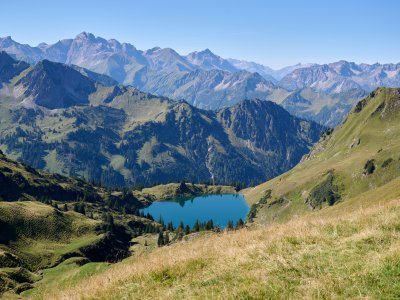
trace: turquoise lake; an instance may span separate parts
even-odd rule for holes
[[[222,228],[224,228],[229,220],[233,221],[235,225],[240,218],[245,221],[250,208],[242,195],[232,194],[226,195],[211,195],[201,196],[189,199],[182,199],[167,201],[159,201],[153,203],[142,211],[146,214],[149,213],[157,220],[161,217],[167,225],[171,220],[175,227],[179,226],[180,222],[184,222],[184,225],[188,225],[192,228],[195,221],[205,222],[209,220],[213,220],[214,225],[218,225]]]

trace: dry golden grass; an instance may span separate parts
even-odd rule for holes
[[[280,224],[200,237],[190,242],[182,242],[134,257],[116,265],[109,270],[62,291],[55,290],[43,291],[42,297],[56,299],[85,299],[89,298],[118,299],[317,299],[342,299],[347,298],[370,299],[394,299],[400,297],[400,199],[370,202],[370,206],[359,206],[356,201],[339,215],[331,208]]]

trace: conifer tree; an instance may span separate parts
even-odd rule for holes
[[[185,229],[185,233],[186,235],[190,234],[190,229],[189,225],[186,225]]]
[[[200,230],[200,225],[198,220],[196,220],[195,224],[193,226],[193,231],[195,232],[199,232]]]
[[[165,224],[163,219],[161,215],[160,216],[158,222],[159,223],[161,224],[163,228],[165,228]]]
[[[236,225],[236,229],[240,229],[244,227],[244,223],[242,219],[241,218],[237,221]]]
[[[230,219],[227,223],[226,228],[227,231],[235,229],[234,228],[233,223]]]
[[[169,242],[169,233],[167,232],[165,232],[164,239],[164,245],[167,245]]]
[[[207,221],[207,222],[205,226],[206,231],[207,230],[211,230],[214,229],[213,221],[211,220]]]
[[[112,214],[108,213],[106,216],[106,231],[111,233],[114,232],[114,220]]]
[[[174,231],[174,227],[172,222],[169,222],[167,226],[167,229],[170,231]]]
[[[184,223],[181,221],[178,228],[179,230],[183,231],[184,227]]]
[[[160,247],[164,245],[164,240],[163,233],[164,232],[160,231],[158,237],[158,242],[157,240],[158,247]]]

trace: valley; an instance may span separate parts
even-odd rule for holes
[[[219,298],[234,298],[251,295],[257,298],[280,296],[306,298],[343,296],[352,298],[357,296],[379,298],[384,289],[385,296],[397,298],[399,288],[391,281],[398,272],[398,251],[399,237],[397,233],[400,200],[399,180],[400,176],[398,128],[400,93],[398,89],[379,88],[357,104],[344,123],[332,131],[326,132],[320,140],[295,168],[263,184],[240,191],[250,206],[245,227],[228,228],[223,231],[208,229],[197,231],[196,227],[185,229],[184,225],[169,229],[171,225],[134,214],[121,214],[118,203],[130,195],[128,203],[143,207],[156,200],[169,199],[184,196],[219,193],[228,194],[234,191],[232,187],[201,186],[181,183],[147,188],[129,193],[111,192],[116,204],[110,207],[109,192],[81,181],[77,188],[70,187],[69,194],[92,191],[98,200],[51,200],[58,205],[36,202],[32,196],[35,192],[33,184],[41,176],[49,180],[47,191],[54,191],[59,181],[66,190],[73,179],[37,172],[2,156],[2,172],[7,180],[16,180],[16,170],[30,183],[24,185],[21,194],[26,200],[18,202],[1,202],[2,217],[0,221],[9,226],[31,222],[40,228],[45,236],[24,233],[25,228],[18,225],[17,235],[4,244],[2,262],[9,265],[1,271],[3,281],[15,289],[4,294],[11,297],[15,291],[26,297],[39,298],[43,297],[77,299],[82,297],[97,298],[123,298],[134,293],[135,298],[151,299],[165,293],[167,298],[202,298],[213,295]],[[113,225],[131,230],[133,255],[119,262],[109,257],[93,257],[90,250],[97,243],[100,250],[108,246],[104,239],[109,233],[95,228],[107,226],[98,215],[97,210],[108,211],[113,217]],[[169,232],[168,245],[160,247],[160,239],[153,230],[164,227]],[[36,215],[40,220],[47,214],[46,221],[55,223],[59,237],[52,239],[51,223],[36,222],[31,216]],[[73,202],[85,204],[85,215],[72,210]],[[42,258],[33,256],[36,247],[46,249]],[[123,245],[122,236],[111,234],[116,239],[112,246]],[[69,225],[62,227],[56,223],[75,224],[72,232]],[[61,211],[62,203],[66,203],[68,212]],[[14,281],[17,273],[23,284]],[[46,268],[39,276],[36,269]],[[370,261],[364,263],[362,257],[370,257]],[[223,286],[235,286],[228,291]],[[140,289],[142,285],[150,290]],[[164,233],[161,243],[165,243]],[[124,253],[122,247],[118,255]]]
[[[48,1],[3,1],[0,22],[0,299],[65,300],[92,299],[165,300],[363,299],[400,300],[400,63],[398,34],[400,2],[348,1],[170,1]]]

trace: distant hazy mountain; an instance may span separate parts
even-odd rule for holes
[[[242,99],[267,99],[284,98],[288,93],[271,82],[266,80],[257,73],[252,73],[245,71],[241,71],[233,73],[213,69],[209,71],[196,70],[191,72],[183,73],[171,72],[173,73],[150,73],[146,81],[140,85],[145,90],[158,95],[163,95],[175,99],[184,99],[191,104],[197,107],[205,109],[217,109],[230,106],[236,104]]]
[[[46,59],[58,62],[80,66],[97,73],[108,75],[121,83],[134,86],[144,91],[159,95],[167,96],[174,99],[185,99],[190,103],[202,108],[215,109],[235,104],[243,99],[257,97],[263,100],[267,99],[274,100],[273,90],[282,90],[272,83],[277,81],[270,77],[270,82],[257,74],[253,74],[236,69],[226,60],[214,54],[209,49],[199,52],[193,52],[186,56],[182,56],[172,49],[168,48],[164,49],[157,47],[144,51],[137,50],[133,45],[122,43],[112,39],[106,40],[89,33],[83,32],[73,39],[61,41],[53,45],[41,44],[37,47],[19,44],[8,37],[0,40],[0,48],[20,59],[28,58],[29,62],[33,63]]]
[[[352,62],[340,61],[335,63],[320,65],[314,65],[309,67],[297,69],[285,76],[279,83],[280,86],[293,92],[290,96],[283,101],[281,105],[290,112],[298,116],[313,120],[325,125],[332,126],[336,126],[342,121],[344,117],[358,101],[379,86],[390,87],[400,87],[400,64],[356,64]]]
[[[306,88],[294,91],[279,104],[291,113],[305,119],[310,119],[330,127],[334,127],[341,123],[344,118],[358,101],[367,94],[365,91],[358,89],[347,90],[346,92],[329,94],[322,92],[318,92],[310,88]]]
[[[280,82],[281,86],[289,90],[295,90],[310,87],[316,91],[320,91],[328,93],[340,93],[355,89],[365,90],[369,92],[379,86],[395,87],[400,85],[400,64],[375,64],[371,65],[365,64],[356,64],[352,62],[342,61],[321,65],[314,65],[310,67],[298,69],[285,76]]]
[[[296,118],[279,106],[269,101],[247,100],[233,106],[216,111],[206,111],[192,106],[186,102],[178,102],[144,93],[132,87],[104,84],[93,80],[96,76],[83,70],[45,60],[31,66],[25,65],[2,53],[0,57],[0,65],[11,71],[0,88],[0,110],[2,114],[0,125],[0,149],[12,157],[36,167],[65,174],[80,175],[108,185],[116,185],[179,181],[183,178],[193,181],[214,181],[220,183],[230,183],[238,181],[246,183],[260,182],[283,172],[294,166],[318,139],[323,127],[313,122]]]
[[[86,68],[86,73],[90,78],[88,69],[94,73],[90,76],[97,76],[96,81],[101,81],[103,85],[111,85],[115,84],[110,77],[123,84],[130,85],[149,93],[166,96],[175,100],[184,99],[196,107],[208,109],[217,109],[234,105],[244,99],[253,99],[270,100],[282,105],[294,115],[316,121],[324,125],[335,126],[340,123],[354,104],[377,86],[400,87],[400,64],[359,64],[343,61],[324,65],[310,64],[298,64],[277,70],[252,62],[222,58],[208,50],[190,53],[186,56],[182,56],[172,49],[157,47],[143,51],[136,49],[133,45],[119,42],[113,39],[107,40],[84,31],[73,39],[65,39],[51,45],[43,44],[33,47],[15,42],[10,37],[0,38],[0,49],[4,50],[19,59],[23,59],[31,63],[35,63],[45,59]],[[100,78],[96,73],[108,76]],[[299,101],[299,94],[304,100]]]
[[[221,70],[233,73],[239,70],[233,66],[228,60],[224,59],[219,56],[214,54],[208,49],[202,51],[198,52],[196,51],[191,53],[186,56],[186,59],[194,65],[198,67],[203,70]]]
[[[241,70],[245,70],[251,72],[256,72],[258,73],[268,80],[271,80],[277,82],[285,76],[291,72],[297,69],[311,66],[314,64],[297,64],[292,66],[288,66],[277,70],[275,70],[267,66],[257,63],[249,61],[233,59],[229,58],[228,61],[236,68]]]
[[[149,65],[149,69],[159,72],[168,73],[176,71],[184,71],[188,72],[192,71],[197,68],[194,66],[183,57],[178,54],[175,50],[168,48],[161,49],[163,48],[155,47],[157,48],[150,49],[143,52],[143,56],[147,59]]]

